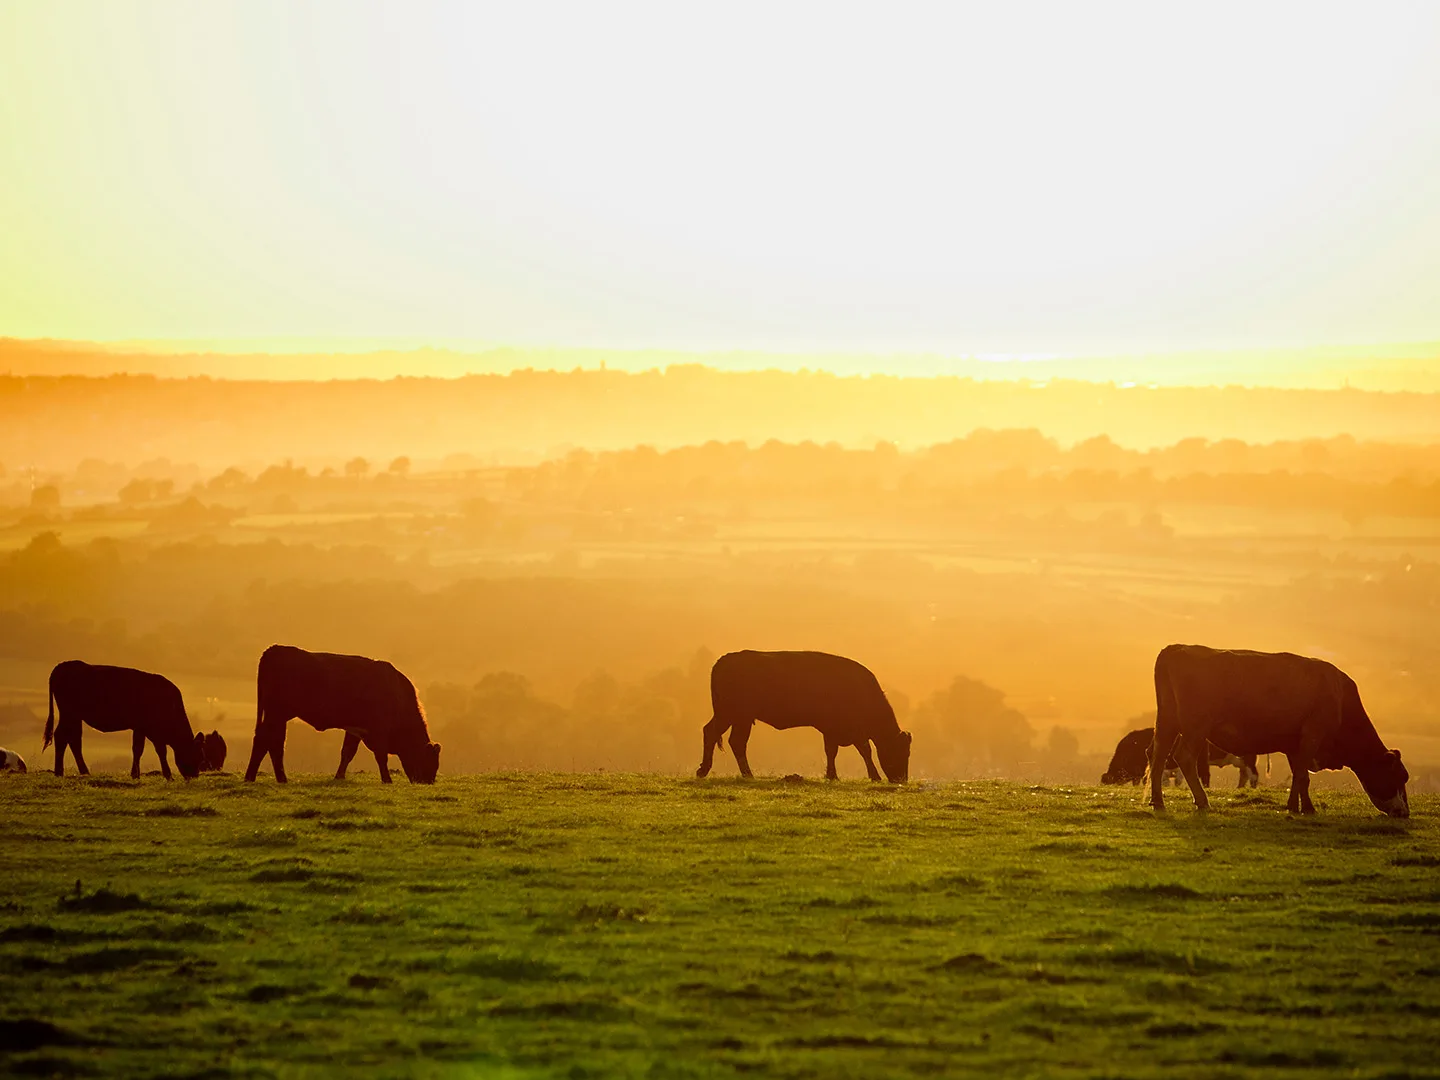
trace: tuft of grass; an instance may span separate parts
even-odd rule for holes
[[[1108,887],[1104,891],[1105,895],[1112,900],[1124,902],[1167,901],[1179,900],[1184,901],[1205,899],[1204,894],[1186,885],[1175,883],[1157,883],[1137,885],[1117,885]]]
[[[935,970],[953,973],[978,974],[992,973],[1006,970],[1006,965],[981,954],[970,952],[955,955],[933,966]]]
[[[1435,867],[1440,866],[1440,855],[1425,853],[1393,856],[1390,861],[1392,865],[1400,867]]]
[[[82,893],[78,880],[73,895],[60,896],[56,905],[61,912],[80,912],[105,915],[152,909],[157,906],[135,893],[125,893],[113,891],[107,887],[101,887],[89,893]]]
[[[1147,947],[1131,948],[1106,948],[1074,952],[1070,958],[1072,962],[1082,964],[1101,964],[1114,967],[1165,972],[1179,974],[1205,974],[1232,970],[1232,964],[1196,953],[1181,953],[1164,949]]]
[[[159,806],[147,808],[141,812],[143,816],[153,818],[218,817],[218,811],[215,807],[204,804],[187,805],[171,804],[164,804]]]
[[[276,826],[274,827],[262,828],[238,835],[230,841],[233,846],[243,848],[283,848],[295,846],[301,837],[289,826]]]

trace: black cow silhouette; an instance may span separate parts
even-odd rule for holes
[[[881,781],[869,748],[872,740],[887,778],[896,784],[907,781],[912,735],[901,730],[892,709],[873,673],[855,660],[821,652],[803,651],[762,652],[747,650],[724,655],[715,662],[711,674],[712,718],[703,728],[703,758],[696,775],[704,778],[712,769],[714,749],[722,748],[725,731],[731,732],[731,746],[742,776],[752,776],[746,750],[755,720],[780,729],[811,725],[822,733],[827,759],[827,779],[836,779],[835,758],[840,746],[853,745],[864,760],[870,780]]]
[[[195,738],[196,748],[202,755],[201,771],[222,771],[227,754],[227,743],[216,729],[208,734],[196,733]]]
[[[138,779],[144,743],[149,739],[159,756],[163,776],[171,779],[166,747],[173,748],[178,769],[187,780],[198,776],[201,760],[179,688],[161,675],[124,667],[90,664],[73,659],[54,666],[49,679],[49,711],[42,750],[55,741],[55,775],[63,775],[65,750],[71,750],[80,774],[89,775],[81,745],[82,723],[104,732],[133,730],[131,776]]]
[[[1158,704],[1153,759],[1174,755],[1201,810],[1209,803],[1198,777],[1195,748],[1209,740],[1240,754],[1285,753],[1293,773],[1287,808],[1293,813],[1315,813],[1309,794],[1309,771],[1352,768],[1375,806],[1393,817],[1408,817],[1407,774],[1398,750],[1387,750],[1366,713],[1354,681],[1332,663],[1289,653],[1267,653],[1176,644],[1163,648],[1156,658],[1154,676]],[[1160,773],[1152,770],[1151,805],[1164,809]]]
[[[388,755],[396,754],[409,781],[433,784],[438,771],[440,745],[430,741],[424,714],[412,682],[389,663],[360,656],[305,651],[292,646],[272,645],[261,655],[257,673],[257,723],[245,780],[254,781],[265,755],[270,755],[277,782],[287,782],[283,761],[286,724],[297,717],[320,731],[340,728],[346,731],[337,778],[342,778],[361,741],[374,753],[382,782],[391,783]]]

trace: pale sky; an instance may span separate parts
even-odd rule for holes
[[[0,336],[88,339],[304,340],[964,354],[1061,354],[1440,340],[1440,3],[679,4],[262,3],[0,0]]]

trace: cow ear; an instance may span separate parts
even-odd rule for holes
[[[904,732],[904,740],[907,747],[911,746],[913,739],[913,735],[909,732]]]
[[[1398,762],[1402,761],[1401,760],[1401,752],[1397,749],[1395,749],[1390,751],[1391,756]]]

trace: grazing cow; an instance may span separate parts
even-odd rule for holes
[[[1133,730],[1120,740],[1105,774],[1101,778],[1101,784],[1141,783],[1149,766],[1154,733],[1154,727]],[[1234,755],[1210,743],[1208,756],[1197,764],[1202,786],[1210,787],[1210,771],[1211,767],[1236,766],[1240,771],[1239,788],[1258,786],[1258,770],[1255,755]],[[1173,752],[1165,764],[1165,778],[1170,779],[1178,768]]]
[[[411,681],[388,662],[357,656],[305,651],[291,646],[272,645],[261,655],[257,675],[257,720],[252,751],[244,779],[254,781],[263,758],[269,753],[277,782],[286,782],[283,759],[286,725],[291,718],[300,718],[319,731],[342,728],[346,732],[336,779],[343,779],[347,768],[362,741],[374,753],[382,782],[391,783],[388,755],[396,754],[409,781],[433,784],[438,770],[440,744],[431,742],[423,711]]]
[[[178,769],[187,781],[198,775],[201,760],[179,688],[163,676],[134,669],[69,660],[56,665],[49,677],[49,711],[42,750],[55,741],[55,776],[63,775],[65,750],[70,748],[81,775],[89,775],[81,750],[82,722],[102,732],[133,730],[131,776],[138,779],[144,744],[149,739],[159,756],[163,777],[171,779],[166,747],[173,748]],[[57,705],[61,716],[56,724]]]
[[[1329,769],[1352,768],[1374,805],[1392,817],[1409,817],[1406,786],[1409,776],[1397,750],[1387,750],[1365,711],[1353,679],[1329,662],[1288,653],[1267,653],[1176,644],[1165,647],[1157,656],[1154,675],[1158,703],[1153,756],[1166,758],[1173,750],[1200,810],[1209,805],[1197,773],[1195,748],[1208,738],[1239,754],[1285,753],[1293,772],[1287,808],[1293,813],[1314,814],[1309,792],[1309,772]],[[1159,773],[1152,773],[1151,805],[1164,809]]]
[[[222,770],[227,753],[227,744],[217,730],[208,734],[196,733],[195,738],[196,748],[202,755],[201,770],[218,772]]]
[[[0,772],[11,771],[22,773],[27,771],[25,763],[19,754],[0,747]]]
[[[761,652],[748,650],[724,655],[715,662],[711,676],[713,716],[703,729],[703,760],[695,775],[705,777],[711,770],[715,748],[723,748],[724,732],[731,731],[731,746],[742,776],[752,776],[745,750],[756,719],[780,729],[811,725],[823,734],[827,760],[827,779],[837,779],[835,760],[840,745],[852,745],[859,751],[872,781],[882,780],[869,751],[872,740],[887,778],[895,784],[907,781],[912,735],[900,729],[893,710],[874,675],[866,667],[850,659],[820,652]]]

